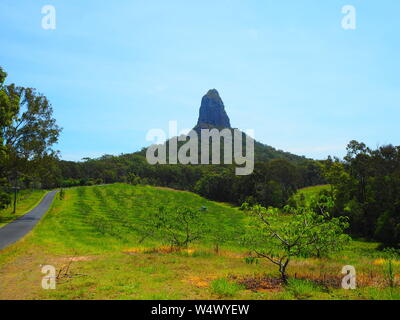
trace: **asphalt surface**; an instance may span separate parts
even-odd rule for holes
[[[55,196],[58,191],[52,191],[47,193],[39,204],[33,209],[23,216],[19,218],[8,224],[0,229],[0,250],[5,248],[10,245],[14,243],[30,232],[39,221],[43,215],[47,212]]]

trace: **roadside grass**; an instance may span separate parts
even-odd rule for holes
[[[204,213],[210,225],[220,224],[227,229],[241,230],[246,219],[242,212],[228,205],[212,202],[192,193],[145,186],[131,186],[124,183],[104,186],[82,187],[65,190],[64,200],[56,198],[50,210],[30,234],[14,245],[0,252],[0,299],[263,299],[399,299],[399,288],[386,288],[383,272],[383,266],[378,249],[379,244],[355,240],[343,251],[328,258],[295,258],[289,267],[289,286],[280,285],[275,265],[263,260],[256,264],[245,263],[248,252],[238,241],[229,241],[221,245],[217,254],[210,238],[193,243],[187,250],[171,251],[168,244],[161,237],[149,237],[142,241],[141,228],[148,215],[157,210],[159,206],[185,206],[193,208],[208,207]],[[57,290],[44,290],[41,286],[42,276],[41,269],[42,265],[53,265],[57,270]],[[342,268],[346,265],[354,265],[357,271],[357,290],[341,290]],[[400,266],[395,264],[395,274],[399,274]]]
[[[41,200],[48,191],[42,190],[34,190],[28,189],[30,190],[23,190],[18,193],[17,198],[17,207],[15,215],[13,212],[13,205],[7,208],[0,211],[0,228],[25,214],[35,207]]]

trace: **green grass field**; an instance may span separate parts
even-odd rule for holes
[[[242,212],[228,205],[212,202],[192,193],[160,188],[116,184],[104,186],[75,188],[67,190],[63,201],[57,197],[52,207],[32,233],[16,244],[0,252],[0,299],[400,299],[400,290],[386,287],[383,262],[377,249],[379,244],[355,241],[342,252],[329,258],[317,259],[295,259],[289,267],[290,285],[284,286],[277,280],[278,274],[275,266],[265,260],[255,264],[247,264],[244,259],[249,254],[236,240],[223,244],[217,254],[210,239],[205,239],[192,244],[187,250],[172,253],[164,240],[158,237],[147,238],[141,243],[141,229],[150,214],[162,206],[170,207],[183,206],[194,208],[207,207],[206,220],[211,225],[220,225],[224,228],[241,231],[246,219]],[[342,268],[345,264],[356,267],[358,288],[354,290],[341,290]],[[42,277],[41,268],[45,265],[53,265],[57,270],[57,286],[55,290],[44,290],[41,286]],[[398,274],[400,267],[397,263],[394,270]]]
[[[307,203],[315,196],[320,192],[325,190],[330,191],[330,185],[316,185],[318,186],[313,186],[300,189],[298,191],[293,197],[296,201],[300,201],[302,196],[304,200],[306,204]]]
[[[23,190],[18,193],[17,200],[17,209],[15,215],[13,212],[13,206],[2,210],[0,210],[0,228],[18,218],[26,213],[38,204],[45,194],[47,192],[44,190]]]

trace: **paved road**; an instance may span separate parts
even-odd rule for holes
[[[58,191],[52,191],[47,193],[40,203],[33,209],[23,216],[19,218],[8,224],[0,229],[0,250],[10,245],[17,241],[31,231],[41,218],[48,210],[55,196]]]

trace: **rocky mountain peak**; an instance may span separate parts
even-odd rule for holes
[[[203,97],[201,103],[197,125],[196,128],[211,128],[215,127],[220,129],[223,128],[231,128],[230,121],[228,116],[225,110],[224,104],[217,90],[215,89],[211,89]]]

